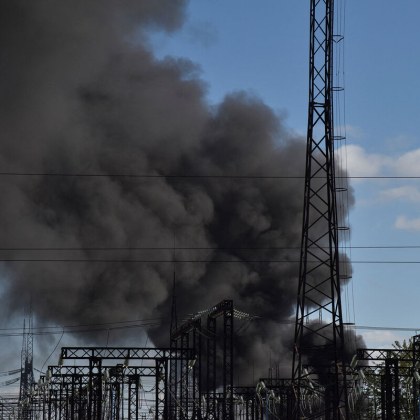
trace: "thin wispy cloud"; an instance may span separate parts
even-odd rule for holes
[[[404,185],[404,186],[392,188],[384,190],[380,193],[382,199],[388,200],[392,200],[401,199],[406,200],[412,202],[420,202],[420,189],[414,186]]]
[[[395,224],[395,228],[402,230],[411,231],[411,232],[415,231],[416,232],[420,231],[420,218],[408,218],[403,215],[401,215],[397,217]]]
[[[383,153],[371,153],[361,146],[357,145],[349,145],[336,150],[339,163],[345,162],[348,175],[354,178],[350,181],[355,186],[358,205],[381,205],[381,213],[393,212],[390,206],[398,202],[398,212],[394,217],[390,216],[394,220],[393,229],[415,232],[420,232],[420,218],[406,216],[419,211],[420,197],[420,182],[415,179],[407,179],[411,177],[420,177],[420,147],[404,153],[391,155]],[[381,180],[372,180],[371,177],[385,177]],[[357,196],[357,189],[360,194]]]
[[[393,168],[396,174],[400,176],[420,176],[420,164],[419,166],[420,158],[420,148],[417,148],[402,155],[397,158],[394,163]]]
[[[337,149],[337,156],[340,161],[345,161],[349,175],[352,177],[370,177],[375,176],[394,177],[392,176],[405,177],[420,176],[420,148],[414,149],[403,154],[391,156],[385,154],[375,153],[371,153],[365,150],[362,146],[356,145],[346,145]]]
[[[363,147],[356,145],[348,145],[342,147],[337,150],[338,159],[345,162],[349,176],[356,177],[366,177],[379,176],[383,174],[385,168],[391,166],[392,162],[391,158],[385,155],[368,153]]]

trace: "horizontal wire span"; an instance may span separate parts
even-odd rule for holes
[[[176,259],[160,260],[130,259],[0,259],[0,262],[60,262],[64,263],[68,262],[75,263],[82,263],[86,262],[95,263],[173,263],[248,263],[300,263],[300,260],[220,260],[180,260]],[[359,261],[350,261],[351,264],[420,264],[420,260],[405,261],[381,260],[361,260]],[[319,259],[321,260],[307,260],[308,263],[324,264],[327,261]]]
[[[0,247],[0,252],[3,251],[133,251],[140,250],[138,251],[166,250],[170,251],[185,250],[204,250],[237,251],[243,251],[250,250],[248,251],[271,250],[300,250],[300,247],[165,247],[160,247]],[[364,249],[420,249],[420,245],[400,245],[392,246],[385,245],[383,246],[339,246],[338,248],[343,250]],[[328,247],[315,247],[322,249],[328,249]]]
[[[420,331],[420,327],[416,328],[402,327],[397,327],[377,326],[371,326],[355,325],[353,326],[349,326],[355,329],[366,330],[374,330],[393,331]]]
[[[158,323],[152,323],[146,324],[123,326],[103,328],[95,328],[74,330],[72,329],[70,330],[62,329],[55,331],[36,331],[31,334],[37,336],[54,335],[66,333],[73,334],[78,333],[90,333],[95,332],[110,331],[128,329],[133,329],[151,327],[155,327],[161,325]],[[0,333],[0,338],[5,337],[19,337],[25,334],[24,332],[11,332],[9,333]]]
[[[139,319],[133,320],[117,321],[100,323],[82,324],[69,325],[59,326],[50,326],[32,327],[32,330],[43,329],[48,329],[53,328],[62,330],[63,329],[87,327],[106,326],[110,326],[119,324],[142,323],[147,323],[160,321],[164,318],[153,318],[149,319]],[[11,327],[7,328],[0,328],[0,331],[5,331],[22,330],[22,327]]]
[[[98,177],[117,178],[124,178],[165,179],[177,178],[180,179],[259,179],[305,179],[305,176],[299,175],[216,175],[209,175],[157,174],[110,174],[88,173],[38,173],[0,172],[0,176],[33,177],[45,176],[46,177],[69,177],[92,178]],[[353,176],[349,175],[345,176],[336,175],[335,179],[420,179],[420,176]],[[325,179],[325,177],[319,176],[315,176],[311,179]]]
[[[92,328],[73,330],[67,329],[64,327],[51,327],[47,326],[43,327],[37,327],[35,331],[31,334],[36,335],[54,335],[66,333],[70,334],[81,333],[107,331],[117,329],[123,329],[140,328],[161,325],[158,323],[152,323],[148,324],[134,325],[106,328]],[[380,326],[373,326],[349,324],[345,324],[345,328],[361,330],[395,331],[420,331],[420,327],[416,328],[406,327]],[[25,332],[22,330],[17,330],[13,332],[0,333],[0,338],[5,337],[22,336]],[[295,320],[279,320],[279,324],[291,325],[295,324]],[[49,328],[56,328],[56,331],[42,331]],[[264,321],[264,318],[256,318],[252,321]]]

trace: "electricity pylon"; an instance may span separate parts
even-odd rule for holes
[[[333,84],[334,0],[310,0],[310,52],[309,99],[304,203],[301,250],[292,375],[296,399],[294,414],[295,419],[305,418],[348,419],[349,414],[344,354],[344,334],[341,303],[338,240],[338,224],[335,175],[333,111],[333,93],[335,89]],[[318,395],[321,405],[314,404],[309,411],[303,401],[307,395]]]

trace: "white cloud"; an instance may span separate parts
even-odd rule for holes
[[[337,155],[338,161],[345,170],[346,167],[350,176],[355,177],[365,177],[378,176],[382,174],[384,169],[392,163],[392,159],[387,156],[379,154],[371,154],[365,151],[365,149],[357,145],[349,145],[340,147],[337,151]]]
[[[413,202],[420,202],[420,191],[417,187],[411,186],[405,186],[397,187],[383,190],[380,194],[382,198],[389,200],[402,199],[406,199]]]
[[[347,167],[349,175],[354,177],[385,176],[404,176],[408,177],[413,176],[415,177],[420,176],[420,148],[414,149],[401,155],[390,156],[383,154],[367,152],[364,148],[358,145],[346,145],[337,149],[337,159],[343,168]]]
[[[420,231],[420,218],[416,218],[410,219],[405,216],[401,215],[399,216],[398,216],[396,220],[395,225],[396,228],[401,230],[416,231]]]
[[[394,170],[397,175],[402,176],[420,176],[420,148],[408,152],[396,158],[392,165]]]

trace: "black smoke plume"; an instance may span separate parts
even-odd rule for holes
[[[291,327],[280,323],[292,315],[296,298],[298,263],[302,214],[303,180],[261,177],[269,176],[303,175],[305,144],[286,128],[282,119],[257,98],[242,92],[231,93],[216,107],[209,107],[205,101],[206,85],[199,79],[197,66],[184,58],[156,59],[147,44],[148,30],[174,31],[183,23],[185,0],[0,0],[0,62],[2,146],[0,152],[1,171],[35,176],[0,176],[0,222],[2,248],[50,248],[50,251],[3,251],[3,259],[43,260],[4,263],[2,269],[2,306],[7,314],[21,313],[30,296],[37,321],[64,324],[87,324],[129,319],[164,318],[162,326],[150,334],[157,345],[167,344],[171,303],[171,289],[175,258],[178,314],[186,314],[205,309],[223,299],[233,299],[238,308],[262,318],[249,327],[244,338],[238,338],[237,361],[243,372],[253,363],[256,377],[265,373],[270,356],[278,363],[289,364],[285,354],[291,347]],[[120,174],[142,174],[143,178],[124,177]],[[94,174],[102,176],[65,176],[71,174]],[[76,251],[53,251],[57,248],[72,248]],[[172,177],[164,175],[188,175],[192,177]],[[74,262],[45,262],[68,259]],[[112,248],[102,252],[91,248]],[[138,248],[165,248],[139,251]]]

